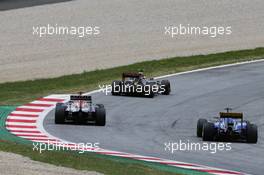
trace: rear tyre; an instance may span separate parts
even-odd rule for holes
[[[161,86],[162,84],[165,90],[165,91],[161,93],[164,95],[169,95],[171,91],[171,88],[169,80],[162,80],[161,82]]]
[[[214,140],[215,132],[214,124],[212,123],[206,122],[208,123],[204,123],[203,127],[203,131],[202,135],[203,141],[212,141]]]
[[[104,107],[100,107],[100,106],[96,109],[95,116],[95,124],[98,126],[105,126],[106,120],[106,114],[105,109]]]
[[[102,104],[98,104],[96,105],[100,108],[104,108],[104,105]]]
[[[199,119],[197,123],[197,137],[202,137],[203,127],[204,124],[208,122],[207,121],[206,119]]]
[[[65,123],[65,106],[64,108],[63,103],[58,103],[56,104],[55,115],[55,124],[61,124]]]
[[[247,128],[247,142],[250,143],[257,143],[258,138],[258,134],[257,127],[255,124],[249,124]]]
[[[120,81],[113,81],[112,84],[112,90],[111,91],[112,95],[116,95],[114,96],[119,95],[121,94],[122,86],[122,82]]]
[[[153,91],[153,86],[155,85],[149,85],[145,92],[143,93],[147,94],[147,97],[152,98],[154,98],[155,95]]]

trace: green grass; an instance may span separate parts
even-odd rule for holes
[[[250,50],[234,51],[214,54],[183,57],[177,57],[160,60],[147,61],[129,65],[127,66],[122,66],[114,68],[87,72],[80,74],[69,75],[56,78],[46,79],[41,79],[37,80],[6,83],[0,84],[0,105],[11,104],[22,104],[40,97],[55,93],[75,93],[79,91],[84,91],[86,92],[95,89],[97,89],[99,84],[109,84],[112,80],[121,78],[121,73],[125,71],[136,71],[142,68],[147,76],[155,76],[179,72],[212,66],[257,59],[264,58],[264,48],[257,48]]]
[[[30,158],[33,160],[52,164],[58,166],[73,168],[79,170],[95,171],[98,172],[109,175],[167,175],[178,174],[172,172],[166,167],[155,168],[150,165],[145,165],[133,160],[129,161],[125,161],[120,159],[113,158],[97,155],[93,153],[79,154],[75,152],[66,151],[62,152],[56,151],[46,151],[40,154],[39,152],[32,150],[33,146],[23,145],[17,144],[13,142],[0,142],[0,150],[3,151],[16,153]],[[184,172],[184,170],[181,171]]]

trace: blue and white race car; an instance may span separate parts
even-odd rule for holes
[[[226,108],[227,112],[220,112],[220,116],[216,117],[214,121],[208,121],[205,119],[199,119],[197,123],[197,137],[202,137],[204,142],[205,141],[217,141],[221,140],[230,141],[245,141],[249,143],[257,143],[258,138],[258,134],[257,127],[255,124],[251,124],[249,121],[243,120],[243,113],[239,113],[229,112],[233,109],[229,108]]]

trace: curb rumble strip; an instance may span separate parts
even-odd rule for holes
[[[44,129],[43,125],[43,121],[47,114],[55,108],[56,103],[60,102],[64,102],[69,100],[69,95],[51,95],[46,97],[38,99],[30,103],[17,107],[15,111],[11,112],[7,118],[6,123],[6,129],[11,133],[17,136],[28,140],[34,142],[46,143],[55,144],[67,144],[69,148],[76,146],[76,143],[70,143],[64,140],[55,137],[51,135]],[[115,151],[107,150],[99,148],[88,148],[84,151],[94,152],[99,154],[115,156],[134,159],[149,162],[155,162],[161,164],[192,170],[197,171],[204,172],[217,175],[241,175],[245,173],[215,168],[201,165],[164,159],[152,157],[137,155]],[[175,74],[168,75],[156,78],[161,78],[178,75],[189,73],[197,72],[207,70],[218,68],[227,67],[251,63],[264,61],[264,60],[256,60],[258,61],[253,61],[238,63],[227,65],[208,68],[191,71]],[[100,90],[96,90],[86,94],[90,94],[101,91]]]

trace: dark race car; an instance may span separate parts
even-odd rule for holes
[[[84,96],[80,94],[81,95],[71,95],[70,97],[70,101],[69,101],[65,103],[58,103],[56,104],[55,115],[55,124],[73,123],[80,124],[90,124],[88,123],[94,124],[100,126],[105,126],[106,120],[106,114],[105,109],[103,104],[93,104],[92,101],[92,97],[90,96]]]
[[[257,143],[258,138],[258,134],[257,127],[256,125],[249,122],[250,121],[243,120],[243,113],[238,113],[230,112],[231,108],[226,108],[227,112],[220,112],[220,116],[216,117],[214,121],[208,121],[205,119],[199,119],[197,123],[197,136],[203,138],[203,141],[217,141],[221,140],[226,141],[236,141],[252,143]]]
[[[112,95],[119,95],[142,96],[154,98],[153,97],[158,94],[169,95],[171,91],[170,83],[168,80],[156,81],[152,78],[148,79],[147,80],[142,72],[137,73],[131,72],[129,73],[123,73],[122,75],[122,79],[121,81],[117,80],[112,82],[112,89],[111,91]]]

